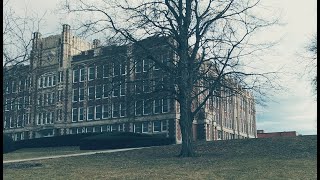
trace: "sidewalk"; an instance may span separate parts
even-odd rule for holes
[[[142,147],[138,148],[133,148],[117,149],[107,150],[91,152],[81,153],[72,154],[62,155],[49,156],[33,158],[24,159],[12,160],[3,161],[3,164],[12,163],[23,162],[39,160],[49,159],[53,159],[67,157],[83,156],[88,155],[98,154],[103,153],[107,153],[118,152],[134,150],[138,149],[149,148],[147,147]]]

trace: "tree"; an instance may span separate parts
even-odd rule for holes
[[[127,0],[115,1],[100,1],[91,3],[70,0],[66,1],[65,8],[69,13],[76,13],[78,17],[82,12],[92,19],[82,21],[79,28],[91,33],[108,32],[113,39],[127,40],[136,44],[148,54],[148,58],[163,69],[170,78],[172,84],[171,95],[179,102],[180,114],[180,125],[182,133],[182,145],[180,156],[185,157],[195,156],[192,139],[192,120],[200,114],[209,98],[213,96],[226,96],[224,92],[229,91],[228,97],[248,89],[264,95],[263,85],[273,86],[270,76],[275,72],[264,73],[255,71],[247,65],[253,61],[252,57],[256,51],[261,50],[271,45],[251,43],[253,35],[260,29],[273,25],[277,22],[265,20],[255,15],[255,11],[259,4],[259,0],[254,1],[248,0],[231,0],[225,1],[203,0],[142,0],[136,3]],[[168,37],[166,43],[176,58],[168,64],[161,61],[139,40],[154,36]]]
[[[7,117],[13,116],[13,112],[10,112],[11,108],[16,106],[21,107],[25,110],[30,104],[29,98],[22,98],[29,96],[28,87],[31,86],[31,79],[30,74],[31,72],[29,67],[30,61],[30,52],[32,44],[31,36],[33,32],[37,30],[40,24],[44,17],[39,18],[37,15],[31,16],[25,14],[21,15],[13,10],[11,0],[6,0],[3,5],[4,12],[3,13],[3,96],[4,100],[3,101],[4,112],[3,114],[5,123],[8,127],[7,121]],[[13,124],[14,120],[11,121]]]
[[[314,88],[315,92],[314,90],[315,94],[317,91],[317,74],[315,70],[317,69],[317,35],[314,35],[311,40],[310,44],[306,47],[306,49],[310,55],[309,58],[310,60],[308,64],[307,64],[309,71],[309,72],[312,77],[312,84]]]

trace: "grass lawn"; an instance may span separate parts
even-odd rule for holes
[[[176,157],[180,149],[180,145],[163,146],[131,151],[103,154],[34,161],[23,163],[4,164],[3,173],[4,179],[29,179],[36,180],[53,179],[58,180],[81,179],[85,180],[98,179],[163,179],[169,180],[172,179],[241,179],[246,180],[269,179],[275,180],[298,179],[308,180],[317,178],[317,136],[300,136],[302,137],[286,138],[254,139],[221,141],[215,142],[198,142],[196,145],[196,151],[199,157],[189,158],[180,158]]]

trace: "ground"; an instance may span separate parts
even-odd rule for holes
[[[245,180],[268,179],[317,179],[317,136],[299,136],[301,137],[258,139],[234,140],[214,142],[198,142],[196,145],[196,151],[199,157],[191,158],[181,158],[177,157],[180,149],[180,145],[175,145],[149,148],[138,150],[122,152],[63,158],[35,161],[20,163],[4,164],[3,173],[4,179],[42,179],[115,179],[221,179],[241,179]]]

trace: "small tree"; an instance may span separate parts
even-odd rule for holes
[[[253,44],[249,41],[256,31],[274,24],[276,21],[267,21],[255,15],[254,11],[258,8],[259,0],[231,0],[225,1],[203,0],[145,0],[134,2],[125,0],[109,1],[97,1],[93,3],[89,3],[81,1],[66,1],[65,8],[71,13],[77,13],[78,17],[82,13],[94,18],[82,21],[80,28],[84,28],[85,32],[99,33],[106,30],[115,38],[127,40],[134,43],[140,47],[156,65],[161,67],[169,77],[172,84],[171,94],[180,104],[180,124],[182,136],[182,145],[180,156],[185,157],[195,156],[192,140],[192,123],[195,117],[199,114],[210,97],[221,95],[220,91],[228,91],[230,96],[250,89],[261,94],[265,91],[261,87],[265,85],[274,86],[269,75],[274,73],[257,72],[245,65],[251,63],[253,53],[267,47],[271,44]],[[168,64],[160,61],[148,47],[141,42],[141,40],[153,36],[168,37],[166,43],[170,48],[175,58]]]

